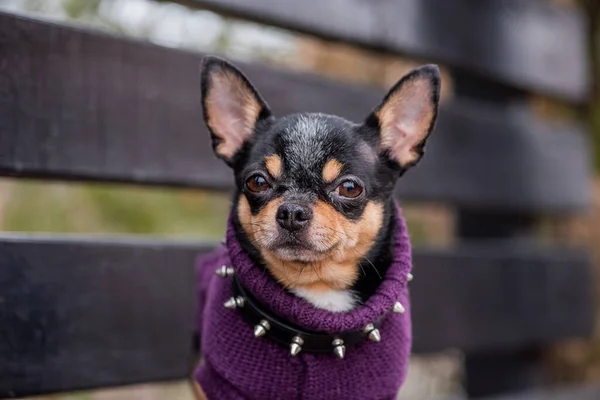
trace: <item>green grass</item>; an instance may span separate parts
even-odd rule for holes
[[[228,194],[194,190],[162,189],[118,185],[92,184],[50,183],[34,181],[23,181],[5,180],[0,182],[0,186],[6,201],[3,207],[1,229],[8,231],[31,232],[74,233],[138,234],[165,237],[208,239],[219,239],[224,235],[227,217],[231,203]],[[405,213],[413,243],[428,242],[418,213]]]
[[[168,236],[192,238],[218,238],[223,236],[230,205],[228,195],[201,191],[147,188],[113,185],[87,184],[44,183],[32,181],[12,181],[3,184],[6,200],[3,212],[2,229],[8,231],[23,231],[69,233],[99,233],[144,234],[156,236]]]

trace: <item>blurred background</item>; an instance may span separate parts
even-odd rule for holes
[[[285,30],[239,20],[202,9],[191,9],[182,5],[154,0],[0,0],[0,10],[149,41],[164,46],[223,55],[233,60],[254,61],[301,71],[316,72],[339,81],[357,82],[387,88],[408,70],[426,61],[367,50],[350,45],[327,41]],[[186,189],[166,190],[103,184],[55,183],[1,179],[0,184],[0,227],[3,231],[118,234],[131,233],[173,238],[218,239],[223,236],[229,201],[228,194]],[[544,0],[566,8],[578,8],[588,16],[589,59],[593,82],[589,106],[584,109],[572,107],[558,100],[533,95],[528,99],[532,110],[544,118],[579,121],[589,126],[597,164],[600,168],[600,95],[597,82],[600,77],[600,31],[600,1]],[[462,354],[457,350],[441,354],[413,357],[408,380],[401,392],[400,399],[446,398],[461,395]],[[569,340],[552,347],[545,356],[556,382],[600,382],[600,330],[592,340]],[[600,240],[600,178],[590,181],[593,207],[584,214],[545,218],[538,226],[539,236],[545,240],[593,247],[598,252]],[[404,204],[413,242],[445,245],[453,240],[455,217],[452,207],[442,204],[409,204]],[[187,383],[180,382],[51,396],[44,398],[77,400],[92,399],[192,399]],[[445,71],[443,97],[447,99],[453,96],[452,76]],[[600,256],[594,254],[595,268],[600,271]]]

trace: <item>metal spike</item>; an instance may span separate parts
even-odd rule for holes
[[[407,279],[409,282],[413,280],[414,277],[412,273],[408,273],[407,278]]]
[[[224,303],[225,308],[230,308],[230,309],[238,307],[236,301],[234,297],[233,297],[229,299]]]
[[[381,337],[380,332],[376,327],[375,329],[371,330],[368,335],[369,339],[376,342],[380,342],[381,341]]]
[[[254,328],[254,336],[256,337],[260,337],[266,334],[267,331],[266,330],[263,326],[259,325],[256,325]]]
[[[220,268],[215,271],[215,274],[223,278],[225,278],[233,275],[234,273],[234,269],[225,265],[222,265]]]
[[[379,330],[372,323],[368,323],[363,330],[363,332],[367,334],[370,340],[372,340],[376,342],[380,342],[381,340],[381,336]]]
[[[301,349],[302,349],[301,346],[295,343],[292,343],[290,346],[290,354],[293,356],[295,356],[300,353]]]
[[[404,307],[400,302],[396,302],[393,307],[393,312],[398,313],[403,313],[405,312],[405,308]]]
[[[269,329],[270,329],[270,325],[268,321],[266,320],[261,320],[254,328],[254,336],[256,337],[260,337],[266,334]]]
[[[345,355],[345,346],[341,345],[342,346],[336,346],[334,349],[334,353],[341,359],[343,359]]]
[[[342,339],[337,338],[333,340],[332,344],[334,347],[334,354],[338,356],[340,359],[344,359],[345,353],[346,348]]]
[[[237,307],[241,307],[240,308],[244,306],[244,298],[240,296],[236,296],[238,297],[232,297],[225,302],[224,305],[227,308],[233,309]]]
[[[290,354],[293,356],[297,356],[295,355],[299,354],[302,349],[302,347],[301,347],[304,342],[302,338],[298,336],[296,336],[292,338],[292,342],[290,345]]]

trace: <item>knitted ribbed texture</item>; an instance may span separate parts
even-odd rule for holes
[[[230,219],[227,230],[227,247],[221,247],[199,260],[197,269],[198,287],[197,329],[200,333],[203,362],[196,371],[195,376],[210,400],[238,400],[303,399],[317,400],[356,399],[394,399],[405,377],[410,353],[411,339],[410,309],[408,300],[407,277],[411,267],[411,250],[404,220],[398,207],[394,243],[394,260],[378,290],[366,303],[347,313],[334,313],[316,308],[306,301],[289,293],[262,269],[254,265],[237,241],[233,225]],[[382,342],[365,341],[348,349],[343,360],[331,355],[301,353],[295,357],[290,356],[288,348],[276,344],[264,337],[254,339],[253,328],[246,323],[236,310],[224,308],[223,304],[231,295],[231,280],[218,277],[213,272],[223,264],[233,266],[238,277],[249,290],[275,313],[291,322],[308,330],[332,333],[360,329],[387,313],[380,328]],[[397,300],[407,308],[404,314],[389,313]]]

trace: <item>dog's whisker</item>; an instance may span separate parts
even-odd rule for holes
[[[364,256],[361,257],[368,262],[372,267],[376,273],[380,280],[382,280],[383,279],[379,271],[378,270],[368,257]],[[353,249],[357,255],[361,256],[360,255],[357,251]],[[359,266],[361,265],[359,260]],[[362,265],[361,268],[362,270]]]

